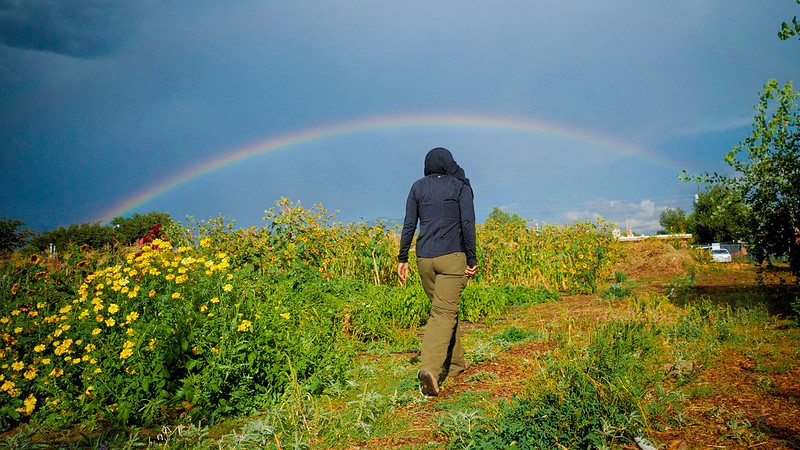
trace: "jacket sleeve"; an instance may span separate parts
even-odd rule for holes
[[[418,212],[416,196],[415,197],[413,186],[408,196],[406,204],[406,210],[401,237],[400,242],[400,247],[398,257],[398,261],[402,263],[408,262],[408,255],[413,238],[416,231],[416,227],[418,219]]]
[[[461,218],[461,227],[464,249],[468,266],[472,267],[477,265],[476,250],[475,214],[472,188],[466,184],[461,189],[459,199],[459,203]]]

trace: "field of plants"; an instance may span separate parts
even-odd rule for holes
[[[586,448],[623,446],[656,438],[688,420],[680,405],[690,394],[684,389],[723,346],[772,339],[752,332],[776,321],[764,308],[734,309],[705,300],[678,308],[662,293],[638,290],[621,269],[627,253],[604,222],[530,228],[521,223],[488,221],[478,227],[479,272],[464,292],[460,315],[468,331],[464,340],[473,368],[458,379],[445,381],[443,396],[433,400],[420,395],[416,385],[417,348],[429,305],[417,278],[401,286],[395,274],[399,229],[387,224],[340,224],[319,205],[307,208],[284,198],[266,213],[264,227],[239,229],[221,219],[175,225],[143,247],[93,249],[79,243],[55,256],[19,251],[0,269],[0,423],[7,448],[509,448]],[[780,328],[792,345],[783,373],[798,372],[797,334],[792,326]],[[583,298],[587,313],[565,308],[573,296]],[[688,277],[670,287],[688,287]],[[691,264],[706,266],[698,254]],[[756,432],[743,438],[759,443]]]

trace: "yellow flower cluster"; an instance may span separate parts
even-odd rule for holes
[[[28,415],[28,416],[32,413],[35,408],[37,400],[31,393],[23,402],[23,407],[16,408],[16,411],[21,414]]]
[[[136,358],[136,324],[148,309],[140,307],[170,298],[195,300],[192,281],[221,274],[217,279],[225,284],[217,294],[233,292],[233,276],[224,272],[230,268],[230,259],[225,252],[210,252],[188,247],[173,248],[170,242],[157,240],[137,252],[131,252],[122,263],[101,267],[87,255],[77,266],[80,278],[74,299],[56,304],[49,299],[45,301],[8,308],[5,316],[0,316],[0,393],[17,398],[20,414],[30,414],[37,406],[37,398],[30,393],[35,383],[51,384],[61,376],[78,377],[87,382],[104,371],[97,367],[87,369],[82,363],[96,365],[102,356],[114,358],[113,344],[118,350],[118,359],[125,360]],[[46,265],[48,261],[34,254],[29,263],[39,266],[33,278],[37,284],[45,283],[53,270]],[[200,309],[212,318],[221,297],[209,297]],[[10,287],[12,297],[24,292],[33,299],[33,290],[27,289],[21,280]],[[254,324],[244,319],[236,328],[241,331],[251,330]],[[143,350],[156,351],[156,340],[151,338]],[[209,248],[213,241],[205,237],[201,242],[201,249]],[[125,366],[125,373],[132,375],[136,373],[133,364]],[[94,395],[90,387],[85,393]],[[41,404],[52,404],[54,399]],[[91,272],[89,265],[97,268]]]
[[[17,390],[16,385],[13,381],[7,380],[5,380],[0,388],[0,392],[5,392],[11,396],[15,397],[20,394],[19,393],[18,388]]]

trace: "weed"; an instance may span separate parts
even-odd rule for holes
[[[477,430],[481,429],[486,423],[486,419],[480,411],[476,410],[459,410],[440,415],[437,419],[437,432],[442,435],[446,436],[449,440],[449,448],[468,448],[474,445],[476,441],[475,437],[473,433]]]
[[[515,326],[511,325],[505,329],[502,333],[498,335],[498,339],[506,342],[513,343],[519,342],[528,338],[529,334],[530,333],[526,332]]]
[[[631,287],[624,285],[620,283],[611,283],[609,287],[602,291],[601,297],[606,300],[610,300],[623,298],[629,295],[631,291]]]
[[[465,376],[465,381],[469,382],[473,382],[490,381],[497,380],[501,377],[495,373],[482,370],[472,373],[466,377]]]

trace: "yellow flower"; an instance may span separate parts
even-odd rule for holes
[[[171,295],[171,296],[173,299],[177,299],[181,298],[181,294],[178,292],[176,292]]]
[[[156,292],[155,290],[151,290],[150,292],[149,290],[148,297],[153,298],[151,297],[155,296]]]
[[[57,378],[63,375],[63,370],[60,368],[56,367],[50,372],[49,376]]]
[[[218,297],[214,297],[210,299],[210,302],[213,303],[219,303],[219,299]]]
[[[100,328],[96,328],[92,330],[92,335],[96,335],[100,333],[101,333],[102,330]]]
[[[10,392],[11,391],[15,388],[15,383],[11,381],[5,381],[1,387],[0,385],[0,391]]]
[[[105,322],[105,324],[109,327],[110,327],[114,326],[116,322],[115,321],[113,318],[108,318]]]
[[[39,352],[45,351],[44,350],[46,345],[40,344],[34,347],[34,351]]]
[[[201,305],[200,310],[200,312],[204,312],[208,309],[207,305]]]
[[[226,292],[228,292],[232,291],[233,287],[231,284],[226,284],[223,286],[223,290]]]
[[[44,365],[49,365],[51,361],[49,358],[45,358],[41,360],[41,364]]]
[[[21,362],[17,361],[11,365],[11,366],[13,370],[17,371],[21,371],[25,366],[25,364]]]
[[[32,413],[35,408],[35,407],[37,400],[31,393],[24,401],[25,412],[28,416]]]
[[[129,348],[125,348],[121,351],[120,356],[121,359],[126,359],[130,357],[132,354],[133,353],[131,349]]]
[[[116,304],[112,303],[107,308],[109,313],[113,314],[119,311],[119,306]]]
[[[134,311],[133,311],[126,316],[126,320],[129,322],[132,322],[138,319],[139,317],[139,316],[138,312]]]
[[[11,295],[14,296],[19,291],[20,287],[20,285],[16,283],[15,282],[12,286],[11,291]]]
[[[287,320],[290,319],[291,316],[289,312],[280,314],[280,317]]]
[[[251,322],[248,320],[243,320],[241,324],[237,326],[237,330],[240,331],[245,331],[252,326]]]
[[[29,368],[29,370],[25,372],[24,377],[25,378],[29,380],[32,380],[36,378],[37,373],[37,369],[35,368]]]
[[[23,329],[22,327],[15,327],[14,329],[14,333],[17,334],[22,333]]]
[[[98,314],[96,317],[96,321],[99,322],[103,322],[105,319],[103,315],[102,314]]]

